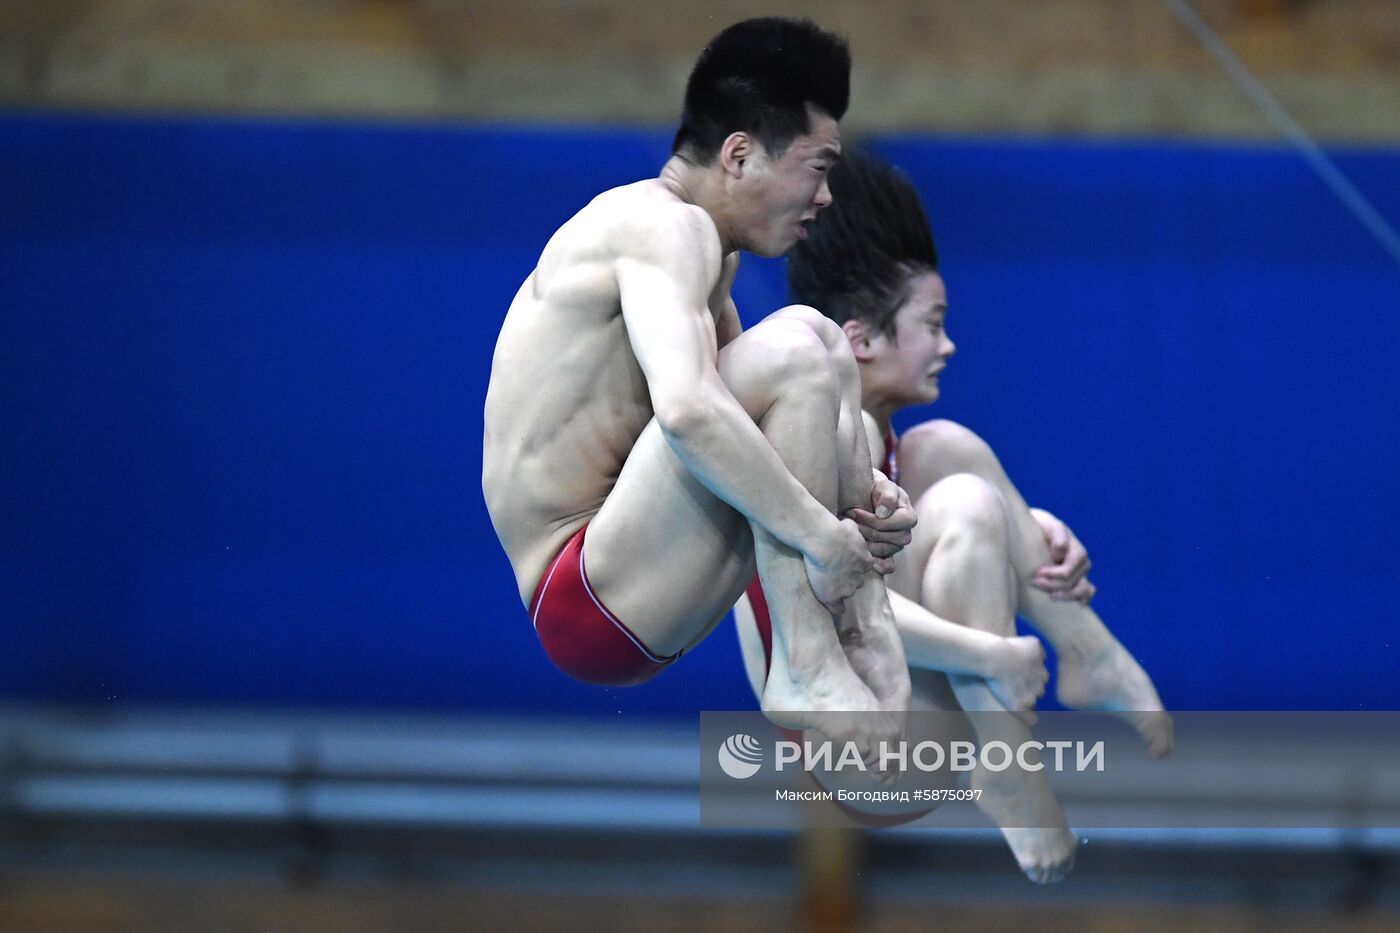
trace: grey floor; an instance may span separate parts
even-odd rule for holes
[[[286,884],[299,891],[326,885],[362,890],[397,884],[478,886],[528,903],[565,897],[724,898],[789,903],[811,876],[803,866],[809,834],[782,830],[701,829],[697,788],[700,765],[696,725],[503,717],[348,716],[289,711],[93,710],[11,707],[0,711],[0,876],[42,884],[77,878],[175,878],[190,883]],[[1259,795],[1258,783],[1222,770],[1211,775],[1211,800],[1129,770],[1107,804],[1139,825],[1169,826],[1174,811],[1189,828],[1087,829],[1076,870],[1066,884],[1040,889],[1022,880],[997,833],[988,827],[851,831],[836,842],[862,898],[885,905],[1120,910],[1146,904],[1166,909],[1287,910],[1332,918],[1384,918],[1400,924],[1400,833],[1391,806],[1398,791],[1392,751],[1366,757],[1371,820],[1319,829],[1206,829],[1191,811],[1232,796]],[[1275,809],[1331,807],[1334,788],[1301,762],[1296,773],[1272,771]],[[1358,797],[1346,796],[1355,818]],[[1346,786],[1357,787],[1356,765]]]

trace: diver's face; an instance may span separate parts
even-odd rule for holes
[[[862,368],[862,384],[867,393],[895,407],[924,404],[934,401],[939,397],[939,376],[956,348],[946,330],[947,297],[944,283],[939,273],[924,270],[911,274],[906,285],[908,295],[895,314],[895,331],[893,337],[878,333],[870,336],[869,360]]]
[[[779,257],[806,235],[805,225],[833,200],[826,177],[830,168],[840,156],[840,135],[837,121],[817,110],[809,110],[809,132],[795,138],[777,158],[772,157],[761,144],[754,142],[754,153],[745,160],[741,192],[746,204],[745,216],[744,247],[759,256]]]

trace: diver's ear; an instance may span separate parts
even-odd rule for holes
[[[853,354],[858,362],[868,362],[874,358],[872,338],[865,323],[857,319],[851,319],[840,325],[850,344]]]
[[[736,131],[728,136],[721,145],[719,159],[722,168],[726,174],[736,178],[742,177],[745,163],[754,153],[756,143],[749,133],[741,131]]]

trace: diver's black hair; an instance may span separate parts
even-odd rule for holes
[[[849,94],[850,52],[845,41],[808,20],[771,17],[745,20],[726,28],[704,48],[689,77],[681,121],[671,151],[704,166],[712,162],[726,137],[740,130],[752,134],[772,156],[779,157],[795,137],[810,131],[808,105],[840,121],[847,109]]]
[[[797,243],[788,254],[788,283],[794,301],[814,307],[838,323],[857,318],[884,334],[894,336],[894,315],[906,297],[905,287],[910,274],[921,270],[938,271],[938,252],[917,190],[905,174],[867,152],[849,152],[831,167],[828,177],[833,201],[807,227],[807,237]]]

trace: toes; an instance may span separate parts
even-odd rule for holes
[[[1070,872],[1074,864],[1074,857],[1073,854],[1061,862],[1027,867],[1023,866],[1024,871],[1029,880],[1037,884],[1051,884],[1064,880]]]

